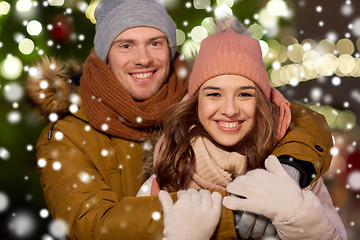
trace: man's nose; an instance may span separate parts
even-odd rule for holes
[[[142,47],[138,48],[137,52],[134,57],[136,58],[134,60],[136,65],[139,65],[146,66],[150,63],[152,62],[152,56],[148,49],[145,47]]]

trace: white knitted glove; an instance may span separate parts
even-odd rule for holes
[[[221,217],[222,203],[222,197],[220,193],[216,192],[211,193],[206,190],[202,190],[198,191],[194,189],[190,189],[186,191],[180,191],[177,193],[178,199],[174,204],[173,201],[169,194],[165,191],[160,191],[159,198],[161,204],[163,208],[164,220],[164,239],[171,240],[209,240],[211,237]]]
[[[286,221],[303,202],[303,197],[302,192],[299,186],[289,174],[284,169],[276,157],[271,154],[265,161],[265,166],[266,170],[262,169],[255,169],[242,176],[237,177],[233,182],[227,185],[227,192],[247,198],[243,199],[236,197],[225,197],[223,201],[224,206],[232,210],[241,210],[263,215],[273,221]]]
[[[238,236],[243,239],[247,239],[250,237],[254,239],[260,237],[271,236],[273,240],[278,239],[276,230],[271,221],[267,218],[261,215],[258,215],[254,213],[241,211],[234,211],[234,218],[235,226]],[[286,164],[281,164],[287,173],[298,183],[300,178],[300,171],[293,167]],[[231,196],[236,196],[235,194]]]

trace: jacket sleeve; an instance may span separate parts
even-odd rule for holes
[[[114,239],[162,239],[163,223],[161,204],[156,196],[142,197],[135,197],[135,194],[122,194],[123,198],[113,191],[106,178],[111,178],[111,174],[104,173],[91,162],[85,151],[81,148],[82,141],[74,142],[72,135],[76,135],[76,128],[69,131],[64,122],[56,124],[53,133],[62,132],[58,137],[54,133],[52,138],[48,141],[48,134],[50,126],[44,129],[37,143],[38,169],[46,203],[53,219],[64,221],[67,225],[67,234],[70,239],[99,239],[103,240]],[[216,231],[216,239],[237,239],[231,210],[223,208],[221,221]],[[133,175],[134,179],[138,177]],[[101,148],[96,150],[101,151]]]
[[[293,215],[287,221],[281,222],[272,222],[276,228],[279,235],[280,239],[285,240],[310,239],[329,240],[327,239],[338,240],[346,240],[347,237],[345,228],[338,213],[333,205],[330,195],[321,177],[306,190],[302,190],[304,198],[303,204],[297,208]]]
[[[280,159],[284,156],[290,156],[298,160],[306,162],[303,165],[309,166],[309,162],[311,167],[315,168],[315,176],[311,176],[311,183],[315,182],[320,177],[329,169],[332,157],[330,151],[333,145],[331,131],[323,115],[319,114],[312,110],[304,106],[298,104],[292,103],[291,106],[292,120],[288,132],[281,140],[274,149],[272,154],[276,156]]]

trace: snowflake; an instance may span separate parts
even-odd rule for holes
[[[47,218],[49,215],[49,211],[46,209],[41,209],[39,213],[40,217],[43,218]]]
[[[62,132],[58,131],[55,133],[55,139],[59,141],[63,139],[64,135]]]
[[[5,193],[1,192],[0,193],[0,213],[4,212],[8,209],[9,203],[9,201],[10,203],[9,198]]]
[[[65,221],[58,219],[56,220],[51,222],[49,228],[50,233],[54,236],[54,237],[63,239],[66,235],[68,228],[68,227]]]
[[[161,216],[160,212],[156,211],[152,213],[152,219],[156,221],[160,220]]]
[[[105,157],[109,155],[107,154],[109,153],[107,149],[103,149],[102,151],[101,149],[101,156]]]
[[[60,162],[56,161],[55,161],[52,166],[55,171],[57,171],[61,169],[62,165]]]

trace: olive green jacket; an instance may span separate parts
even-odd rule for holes
[[[133,142],[107,135],[90,127],[81,105],[79,110],[74,114],[68,115],[54,124],[50,123],[42,132],[37,143],[37,151],[38,163],[38,169],[46,203],[53,218],[63,220],[67,223],[69,239],[99,239],[103,240],[112,239],[161,239],[163,226],[162,209],[157,197],[135,197],[145,179],[139,178],[143,163],[144,145],[137,142]],[[303,106],[292,104],[291,107],[293,118],[291,129],[276,147],[273,153],[277,156],[286,154],[313,163],[317,172],[317,177],[323,174],[329,167],[331,159],[330,150],[332,146],[331,134],[324,117]],[[233,219],[232,211],[223,208],[221,221],[215,233],[217,239],[236,239],[236,234]]]

